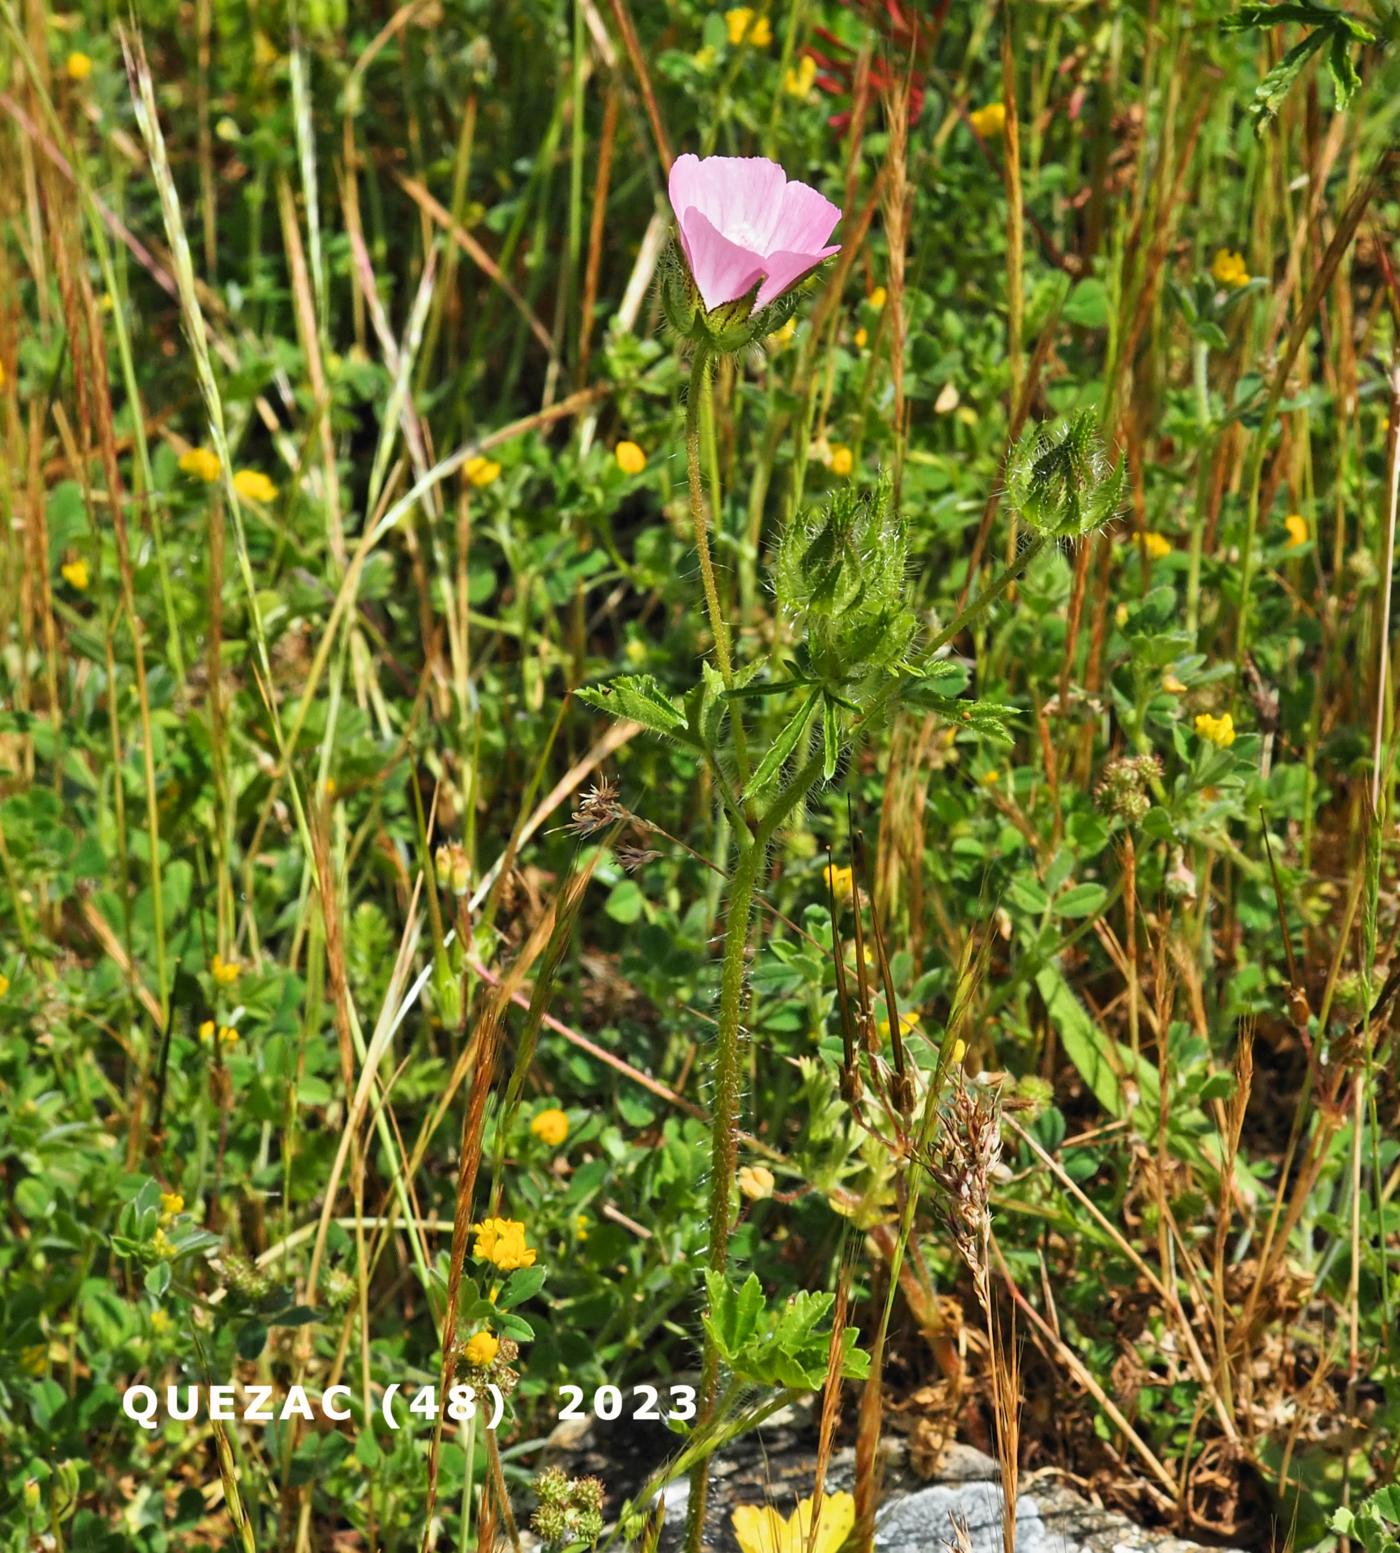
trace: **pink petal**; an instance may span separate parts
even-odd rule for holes
[[[782,206],[786,177],[780,165],[766,158],[697,157],[688,153],[676,159],[670,172],[669,195],[680,226],[684,229],[688,210],[699,210],[718,232],[739,246],[759,253],[775,245],[771,237]]]
[[[768,255],[764,262],[765,279],[757,295],[755,308],[762,308],[782,294],[824,260],[838,252],[841,245],[833,245],[810,252],[777,252]]]
[[[796,181],[787,183],[771,233],[768,252],[780,250],[790,253],[815,252],[827,243],[842,214],[841,209],[808,185]]]
[[[691,271],[707,310],[742,297],[750,290],[763,273],[762,255],[727,239],[700,210],[691,207],[681,220],[681,237]]]

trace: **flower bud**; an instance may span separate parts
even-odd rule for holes
[[[1054,537],[1079,537],[1101,527],[1116,515],[1124,499],[1126,478],[1124,462],[1112,467],[1093,411],[1085,409],[1066,419],[1026,428],[1008,460],[1006,472],[1007,500],[1026,524]]]

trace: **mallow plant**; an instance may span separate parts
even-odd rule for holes
[[[1111,471],[1090,415],[1027,432],[1007,462],[1007,497],[1032,532],[1017,558],[931,639],[922,638],[911,596],[905,521],[883,476],[868,490],[845,486],[818,508],[798,511],[778,536],[769,563],[779,629],[746,662],[738,659],[712,556],[709,529],[719,492],[705,489],[712,447],[714,366],[721,358],[742,356],[783,326],[801,304],[801,283],[839,249],[827,242],[842,216],[838,207],[767,159],[682,156],[674,163],[669,186],[678,239],[664,261],[661,283],[665,316],[690,360],[686,431],[690,510],[712,645],[689,692],[673,695],[649,675],[623,676],[578,692],[584,701],[686,747],[708,768],[731,834],[717,1022],[708,1056],[713,1104],[706,1334],[692,1471],[687,1547],[697,1553],[702,1536],[707,1485],[706,1436],[714,1438],[726,1353],[720,1308],[725,1296],[741,1119],[746,955],[759,879],[772,841],[818,786],[837,779],[855,745],[903,705],[944,716],[961,728],[1002,740],[1011,709],[960,697],[964,671],[937,654],[989,608],[1047,543],[1084,534],[1110,517],[1118,506],[1120,473]],[[864,1356],[846,1343],[846,1373],[861,1375]]]

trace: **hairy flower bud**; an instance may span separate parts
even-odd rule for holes
[[[893,509],[890,483],[884,478],[872,492],[843,486],[821,511],[798,515],[784,531],[774,561],[774,583],[778,606],[791,623],[793,636],[804,644],[798,651],[799,664],[826,688],[846,695],[883,670],[893,671],[904,663],[917,625],[905,602],[907,554],[905,524]]]
[[[1122,506],[1126,483],[1125,464],[1111,465],[1092,410],[1081,410],[1070,418],[1027,428],[1008,459],[1006,474],[1007,500],[1026,524],[1054,537],[1077,537],[1088,533],[1110,521]]]

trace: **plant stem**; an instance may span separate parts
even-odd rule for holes
[[[696,347],[692,363],[686,420],[686,442],[690,507],[705,596],[719,667],[727,689],[732,688],[733,674],[728,628],[720,604],[709,542],[708,523],[705,511],[701,457],[701,429],[702,401],[709,395],[712,385],[712,359],[702,347]]]
[[[959,612],[931,643],[926,654],[930,658],[964,630],[974,624],[1026,569],[1048,544],[1050,535],[1037,533],[1014,560],[1010,562],[988,588]]]
[[[757,884],[770,839],[821,775],[824,759],[818,754],[801,767],[772,801],[751,837],[739,831],[738,859],[730,884],[721,976],[721,994],[716,1033],[715,1094],[712,1129],[709,1269],[723,1275],[728,1265],[728,1242],[731,1229],[730,1194],[736,1171],[742,1069],[740,1048],[747,946]],[[692,1468],[685,1543],[686,1553],[701,1553],[708,1482],[708,1453]],[[703,1354],[700,1396],[695,1429],[698,1433],[714,1416],[718,1402],[719,1353],[707,1333]]]

